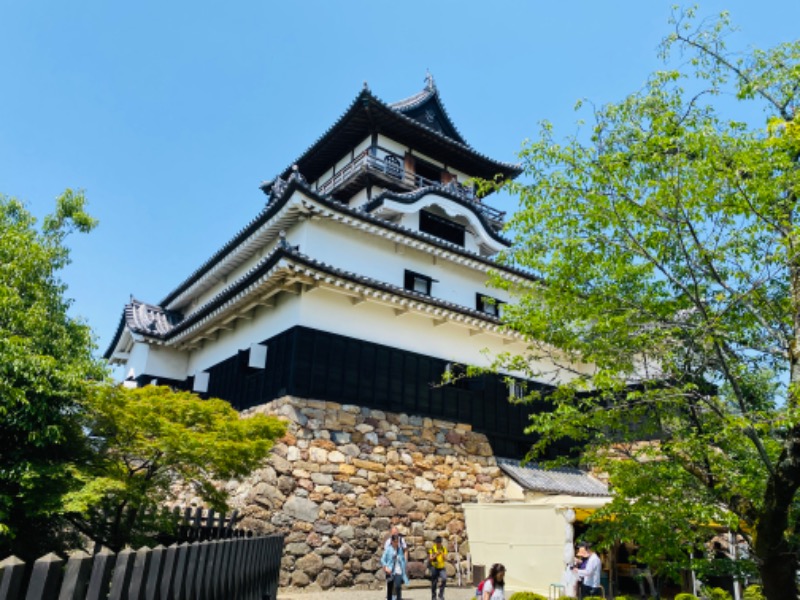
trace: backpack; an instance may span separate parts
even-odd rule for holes
[[[475,594],[477,599],[480,599],[482,596],[484,585],[489,578],[486,578],[479,583],[476,589],[476,594]]]

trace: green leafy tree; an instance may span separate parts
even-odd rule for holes
[[[285,435],[286,425],[274,417],[258,414],[243,419],[226,401],[215,399],[205,400],[190,392],[177,392],[163,386],[151,386],[135,389],[120,387],[100,386],[87,397],[85,425],[93,447],[91,463],[73,473],[82,486],[66,496],[65,508],[71,521],[78,530],[97,543],[116,551],[127,545],[141,545],[151,543],[156,535],[170,525],[160,509],[175,498],[176,491],[191,489],[212,509],[225,510],[226,492],[223,485],[226,480],[248,474],[262,463],[272,447],[274,440]]]
[[[0,195],[0,556],[13,553],[25,558],[32,558],[57,548],[64,540],[63,522],[59,519],[62,496],[73,482],[68,473],[70,464],[81,460],[85,450],[80,423],[80,403],[90,381],[105,377],[102,365],[91,356],[94,346],[88,325],[68,315],[70,302],[65,296],[66,287],[57,275],[69,262],[69,252],[64,240],[72,231],[89,232],[96,223],[84,210],[84,193],[68,190],[57,199],[55,212],[44,219],[40,227],[21,202]]]
[[[716,528],[727,527],[747,542],[768,599],[796,597],[798,492],[800,473],[800,235],[798,210],[800,139],[800,41],[733,56],[725,47],[728,19],[697,27],[691,13],[675,19],[675,31],[664,43],[665,56],[686,60],[680,69],[655,72],[642,90],[608,106],[593,108],[589,130],[563,140],[545,123],[538,139],[526,144],[521,155],[528,178],[506,186],[521,202],[511,224],[516,240],[502,260],[531,269],[542,281],[520,292],[520,303],[504,312],[510,327],[532,340],[525,356],[500,356],[500,366],[521,368],[540,378],[552,373],[557,389],[549,398],[554,410],[534,416],[528,430],[539,435],[530,456],[540,458],[552,443],[568,438],[579,443],[584,461],[608,473],[616,498],[599,516],[616,515],[597,524],[608,537],[640,543],[639,559],[662,571],[680,567],[714,567],[698,558]],[[749,125],[736,111],[757,105],[765,110],[763,125]]]

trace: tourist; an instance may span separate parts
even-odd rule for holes
[[[578,548],[578,556],[586,560],[584,567],[573,567],[573,569],[581,578],[581,597],[602,595],[602,590],[600,581],[602,566],[599,556],[593,551],[590,543],[586,542],[581,542]]]
[[[408,578],[406,572],[406,562],[405,555],[400,546],[400,538],[399,534],[392,534],[388,540],[389,544],[384,551],[381,561],[382,566],[385,574],[387,586],[387,600],[402,600],[402,587],[403,583],[408,583]]]
[[[505,600],[504,587],[504,583],[505,567],[499,563],[494,563],[490,569],[489,576],[482,586],[482,595],[481,600]]]
[[[386,539],[384,546],[384,550],[389,548],[391,540],[391,536],[394,535],[398,536],[400,548],[403,550],[406,562],[408,562],[409,558],[408,546],[404,537],[396,525],[391,527],[389,534]]]
[[[436,591],[438,582],[439,589],[438,600],[444,600],[444,594],[447,578],[447,572],[445,566],[445,561],[447,554],[447,549],[443,544],[441,536],[436,536],[433,546],[428,550],[430,567],[432,600],[436,600],[437,596]]]

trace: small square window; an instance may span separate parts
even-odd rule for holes
[[[499,318],[501,311],[501,305],[505,303],[493,297],[478,293],[476,295],[476,310],[477,310],[491,316]]]
[[[526,387],[524,381],[514,380],[510,380],[508,383],[508,388],[509,396],[510,400],[515,401],[519,401],[523,400],[526,394]]]
[[[429,277],[406,269],[404,279],[404,289],[427,295],[431,295],[432,282],[436,281]]]

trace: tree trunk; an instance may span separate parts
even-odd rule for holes
[[[797,560],[792,556],[788,556],[781,560],[770,560],[759,564],[759,570],[762,582],[762,588],[764,595],[767,600],[794,600],[798,599],[796,578]]]
[[[797,548],[786,539],[791,534],[788,513],[800,484],[800,426],[795,425],[788,433],[786,442],[773,472],[768,478],[763,507],[756,524],[754,550],[761,577],[764,594],[767,600],[786,600],[798,598],[796,575],[798,564]]]

